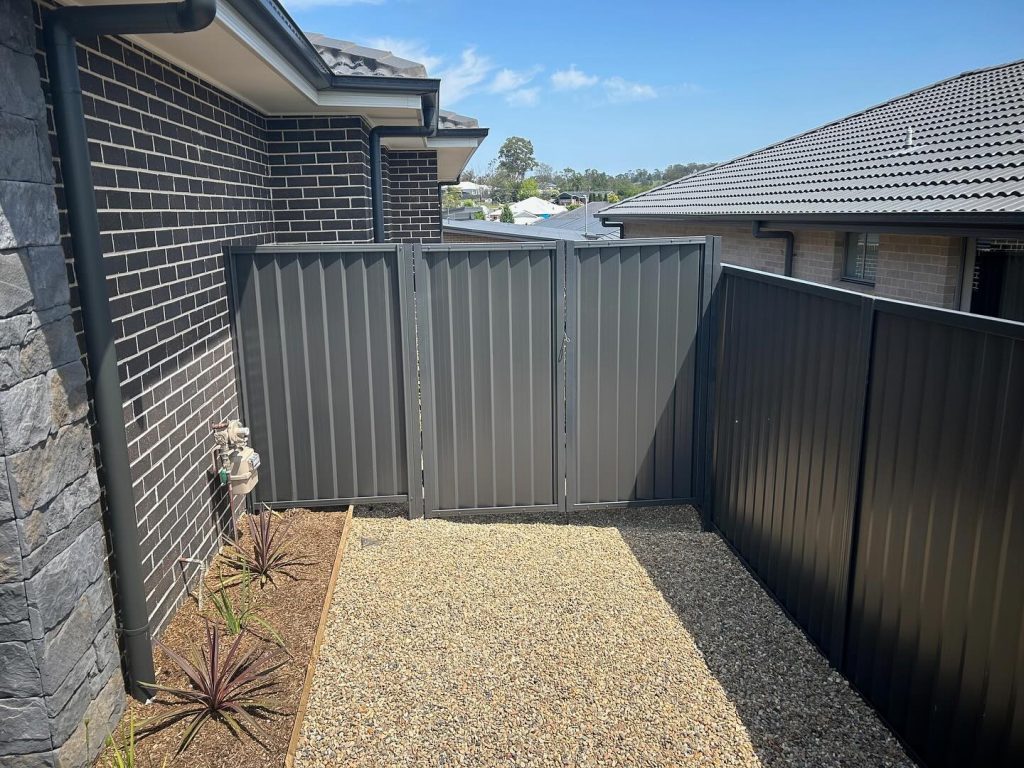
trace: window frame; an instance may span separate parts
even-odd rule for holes
[[[840,277],[843,281],[865,286],[875,287],[877,278],[878,254],[880,247],[880,234],[876,232],[856,231],[847,231],[844,236],[842,262]],[[850,273],[849,268],[851,259],[860,257],[866,265],[868,241],[872,237],[877,238],[875,261],[875,275],[870,279]],[[854,255],[854,248],[859,247],[858,240],[862,235],[864,239],[864,250]]]

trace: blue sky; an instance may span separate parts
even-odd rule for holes
[[[282,0],[302,29],[390,50],[426,64],[430,75],[442,77],[442,107],[475,117],[492,131],[470,166],[482,170],[507,136],[519,134],[533,141],[538,159],[558,169],[593,167],[612,172],[692,161],[721,161],[963,71],[1024,58],[1024,0],[931,0],[765,2],[531,1],[404,0]]]

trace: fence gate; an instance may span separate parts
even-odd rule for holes
[[[412,487],[414,497],[419,497],[419,467],[407,458],[419,450],[407,425],[416,425],[414,367],[403,362],[413,359],[413,328],[407,312],[411,305],[411,272],[402,245],[326,245],[313,246],[262,246],[230,249],[227,254],[234,313],[236,350],[244,420],[251,430],[251,440],[263,459],[254,499],[275,506],[319,506],[358,502],[405,501]]]
[[[715,242],[709,238],[673,239],[568,243],[567,290],[569,340],[567,403],[567,505],[569,509],[696,502],[700,491],[704,460],[698,460],[703,425],[700,419],[698,373],[706,359],[700,321],[707,309],[705,279],[710,284]]]
[[[488,511],[555,510],[562,506],[561,380],[556,355],[562,336],[564,306],[561,250],[554,244],[520,244],[494,245],[424,245],[416,247],[416,317],[421,379],[425,515],[430,516]]]

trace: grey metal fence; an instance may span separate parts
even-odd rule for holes
[[[244,418],[263,460],[254,499],[277,506],[406,500],[411,487],[419,495],[418,459],[410,462],[409,453],[418,453],[418,435],[405,427],[416,422],[415,368],[404,361],[414,360],[411,308],[411,271],[402,245],[323,245],[232,248],[227,255],[231,279],[237,357]]]
[[[567,248],[568,363],[567,408],[568,507],[573,508],[691,502],[696,498],[697,442],[696,400],[703,276],[713,257],[706,239],[572,243]]]
[[[1024,740],[1024,557],[1024,325],[867,297],[727,266],[719,284],[714,436],[711,458],[713,519],[716,526],[796,620],[922,759],[930,766],[1008,766],[1021,764]]]
[[[561,507],[562,483],[561,389],[555,352],[563,334],[562,251],[555,243],[491,245],[416,245],[417,324],[422,392],[425,515],[488,511],[551,510]]]
[[[702,478],[702,366],[706,366],[704,326],[715,240],[705,238],[580,243],[264,246],[228,251],[244,418],[264,459],[255,499],[279,506],[410,500],[411,515],[449,515],[488,511],[547,511],[571,508],[693,501]]]

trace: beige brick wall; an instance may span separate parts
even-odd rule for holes
[[[794,262],[793,267],[794,277],[879,296],[950,308],[956,308],[964,240],[958,237],[885,234],[880,235],[877,275],[874,288],[842,280],[841,273],[845,233],[819,230],[795,230]],[[665,221],[626,222],[625,237],[652,237],[716,235],[722,237],[722,262],[782,274],[784,265],[784,241],[773,239],[754,239],[749,225],[735,225],[715,223],[699,224]]]

